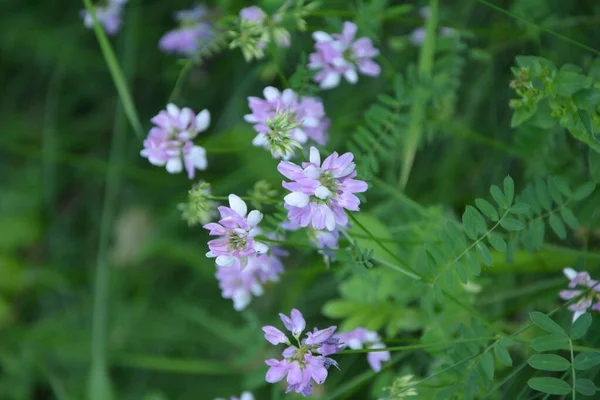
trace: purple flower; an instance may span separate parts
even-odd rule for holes
[[[282,92],[271,86],[265,88],[263,92],[265,99],[254,97],[248,97],[248,103],[252,113],[244,116],[245,120],[253,124],[254,130],[259,133],[252,142],[254,146],[270,149],[270,144],[277,140],[281,135],[285,135],[300,144],[305,144],[309,138],[324,146],[327,141],[327,130],[331,122],[326,118],[323,104],[319,98],[311,97],[300,97],[292,89],[286,89]],[[283,154],[284,158],[289,158],[290,154]],[[273,153],[278,158],[283,155]]]
[[[262,23],[267,17],[266,13],[260,8],[256,6],[252,6],[245,8],[241,9],[239,14],[240,18],[246,21],[258,23]]]
[[[200,5],[192,9],[180,11],[175,13],[174,18],[180,23],[177,29],[169,31],[163,35],[159,42],[159,48],[164,51],[170,53],[178,53],[184,55],[189,55],[198,51],[213,36],[212,25],[206,21],[209,15],[208,9],[204,5]]]
[[[313,332],[308,332],[306,338],[300,341],[299,337],[306,326],[304,318],[298,310],[293,309],[289,317],[281,313],[280,316],[285,326],[293,335],[297,342],[297,346],[291,345],[284,333],[272,326],[263,327],[266,340],[273,344],[285,343],[289,345],[282,353],[283,360],[269,359],[265,361],[269,367],[265,378],[267,382],[272,383],[280,382],[285,376],[288,385],[286,393],[293,391],[308,396],[312,393],[313,383],[322,384],[328,376],[328,368],[332,365],[338,367],[336,361],[325,356],[335,353],[342,348],[336,347],[334,352],[330,344],[336,328],[335,325],[321,331],[315,328]],[[325,345],[330,345],[325,349],[331,351],[325,354],[323,350]]]
[[[107,34],[114,35],[118,32],[121,22],[121,16],[123,8],[127,1],[128,0],[109,0],[105,6],[95,6],[95,14],[98,22],[102,24]],[[81,16],[84,21],[84,25],[88,28],[93,28],[93,19],[90,13],[86,10],[81,10]]]
[[[367,183],[353,178],[357,175],[352,153],[346,153],[340,156],[335,152],[321,163],[319,151],[311,146],[310,153],[310,162],[304,162],[301,167],[293,163],[286,161],[279,162],[278,171],[293,182],[283,182],[282,186],[292,192],[284,197],[285,206],[288,211],[288,218],[302,227],[307,227],[310,223],[314,229],[333,231],[337,225],[346,225],[348,221],[345,209],[353,211],[359,211],[360,200],[353,194],[366,191],[368,187]]]
[[[173,104],[168,104],[166,110],[162,110],[151,120],[155,126],[150,131],[143,144],[144,148],[140,154],[149,160],[152,165],[165,166],[169,173],[180,173],[185,166],[189,179],[194,179],[195,169],[202,170],[207,168],[206,153],[204,148],[193,144],[192,140],[201,132],[206,130],[210,122],[210,115],[208,110],[203,110],[197,115],[189,108],[180,109]]]
[[[412,31],[409,37],[409,41],[415,46],[421,46],[424,42],[426,38],[426,29],[423,27],[419,27]],[[446,37],[452,36],[457,32],[453,29],[448,27],[441,27],[439,30],[439,36]],[[419,11],[420,16],[425,20],[429,19],[430,15],[430,7],[422,7]]]
[[[352,22],[345,22],[342,34],[330,34],[320,31],[313,32],[313,37],[315,41],[315,53],[310,54],[308,67],[319,71],[315,77],[315,81],[319,83],[322,89],[329,89],[338,86],[342,75],[351,85],[358,81],[358,71],[365,75],[377,77],[380,73],[380,66],[371,59],[380,53],[373,45],[371,40],[365,37],[354,40],[358,27]]]
[[[571,268],[566,268],[562,270],[564,274],[570,281],[568,286],[570,290],[564,290],[559,292],[559,297],[564,300],[570,300],[579,296],[583,293],[584,289],[592,288],[592,290],[585,296],[576,302],[568,306],[568,309],[574,313],[573,318],[573,322],[586,312],[590,306],[592,311],[600,311],[600,283],[596,280],[592,280],[588,272],[578,272]],[[574,289],[581,285],[583,289]]]
[[[262,219],[263,215],[258,210],[254,210],[247,214],[247,207],[245,202],[234,194],[229,194],[229,201],[230,207],[221,206],[218,208],[221,218],[218,223],[211,223],[204,225],[204,228],[210,231],[210,235],[222,236],[220,238],[209,241],[208,244],[210,251],[205,255],[211,258],[216,257],[216,265],[224,267],[229,267],[233,265],[237,259],[240,263],[240,267],[243,268],[247,266],[249,256],[253,256],[265,253],[268,249],[267,245],[254,239],[255,235],[262,233],[257,226]]]
[[[229,399],[230,400],[255,400],[254,396],[250,393],[250,392],[246,391],[242,393],[240,397],[236,397],[234,396]],[[217,400],[227,400],[225,399],[214,399]]]
[[[356,328],[356,329],[348,332],[335,334],[337,335],[333,336],[346,346],[354,350],[362,349],[364,347],[372,349],[383,349],[385,346],[376,332],[367,330],[363,328]],[[367,360],[372,369],[376,372],[381,371],[381,362],[386,362],[390,360],[390,355],[389,351],[379,351],[375,352],[369,352],[367,355]]]

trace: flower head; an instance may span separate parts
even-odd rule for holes
[[[310,55],[308,67],[319,71],[315,77],[315,81],[319,83],[322,89],[329,89],[338,86],[342,75],[349,83],[354,84],[359,80],[357,70],[364,75],[373,76],[378,76],[381,70],[379,65],[371,59],[380,53],[373,45],[371,40],[365,37],[354,40],[357,30],[356,24],[345,21],[342,34],[328,34],[319,30],[312,34],[316,42],[315,47],[316,52]]]
[[[275,88],[269,86],[264,89],[263,93],[265,98],[249,97],[248,103],[252,113],[244,116],[247,122],[254,124],[254,129],[258,134],[253,141],[253,145],[269,149],[276,158],[282,157],[287,160],[293,153],[295,147],[299,147],[310,139],[322,145],[327,143],[327,132],[330,122],[326,117],[323,105],[319,98],[298,96],[292,89],[286,89],[282,92]]]
[[[578,272],[571,268],[565,268],[563,271],[564,274],[570,281],[568,286],[570,290],[564,290],[559,292],[560,298],[564,300],[570,300],[581,295],[585,289],[592,288],[587,295],[583,297],[575,303],[568,306],[568,309],[574,313],[573,318],[573,322],[586,312],[591,306],[591,310],[600,311],[600,283],[596,280],[592,280],[588,272]],[[578,287],[583,287],[579,289],[575,289]]]
[[[206,21],[210,14],[208,9],[202,5],[198,5],[194,9],[179,11],[174,14],[174,18],[179,22],[179,27],[164,34],[159,42],[159,48],[165,52],[174,53],[178,53],[184,55],[190,55],[198,51],[213,35],[213,30],[212,25]]]
[[[333,336],[346,346],[354,350],[362,349],[364,347],[372,349],[384,349],[385,347],[377,333],[363,328],[357,328],[351,331],[343,333],[339,333]],[[367,360],[372,369],[376,372],[381,371],[381,363],[391,360],[389,351],[377,351],[367,353]]]
[[[240,10],[240,14],[239,15],[241,19],[247,21],[257,23],[262,23],[267,18],[267,14],[258,6],[250,6],[252,7],[247,7]]]
[[[168,104],[166,110],[162,110],[151,120],[156,126],[151,129],[143,144],[144,148],[141,152],[142,156],[148,159],[151,164],[159,166],[165,166],[169,173],[179,173],[185,168],[190,179],[194,178],[196,169],[203,170],[207,168],[206,153],[204,148],[193,144],[192,140],[201,132],[206,130],[210,122],[210,115],[208,110],[203,110],[197,115],[189,108],[180,109],[173,104]]]
[[[255,399],[253,395],[250,392],[246,391],[242,393],[240,397],[236,397],[234,396],[229,399],[230,400],[253,400]],[[227,400],[225,399],[214,399],[217,400]]]
[[[338,340],[332,337],[337,327],[333,326],[322,330],[315,329],[307,333],[306,338],[300,340],[300,336],[306,327],[306,323],[300,311],[293,309],[289,317],[283,314],[279,314],[285,326],[292,334],[297,342],[297,346],[293,345],[283,332],[272,326],[263,327],[266,340],[275,345],[283,343],[289,346],[282,352],[283,360],[272,359],[266,360],[266,364],[270,367],[266,374],[266,381],[270,383],[276,383],[285,377],[288,385],[286,393],[293,391],[307,396],[312,393],[313,384],[323,384],[328,374],[328,368],[333,365],[339,368],[336,361],[326,356],[338,352],[342,348],[337,346]]]
[[[240,10],[239,17],[239,29],[230,31],[230,35],[232,39],[230,43],[230,48],[240,48],[244,57],[247,62],[251,61],[253,58],[260,59],[264,57],[264,50],[272,40],[279,47],[290,47],[290,35],[288,31],[280,25],[281,18],[278,14],[271,18],[260,8],[256,6],[251,6]]]
[[[193,226],[199,224],[206,224],[216,217],[216,212],[218,203],[209,199],[212,194],[211,188],[209,183],[201,181],[194,185],[188,193],[188,198],[187,202],[178,204],[178,208],[182,213],[182,219],[186,220],[189,226]]]
[[[248,262],[248,257],[266,253],[268,249],[267,245],[254,239],[255,235],[262,233],[257,226],[262,219],[263,215],[258,210],[254,210],[248,213],[246,203],[236,195],[230,193],[229,198],[230,207],[222,206],[218,208],[221,218],[218,223],[211,223],[204,225],[204,228],[210,231],[210,235],[222,236],[220,238],[209,241],[208,244],[210,251],[205,255],[211,258],[216,257],[216,265],[221,266],[228,267],[233,265],[236,261],[240,261],[240,267],[244,268]]]
[[[98,22],[102,24],[107,34],[114,35],[118,32],[121,22],[121,16],[123,8],[127,1],[128,0],[109,0],[105,6],[95,6],[94,9]],[[84,25],[88,28],[93,28],[93,19],[90,13],[86,10],[81,10],[81,16],[84,21]]]
[[[335,152],[324,160],[322,164],[319,152],[315,147],[310,148],[310,162],[305,162],[300,166],[287,161],[279,162],[278,171],[293,182],[282,182],[283,187],[291,191],[284,199],[289,219],[302,227],[307,227],[310,223],[314,229],[334,231],[337,225],[346,225],[348,220],[345,210],[359,211],[360,200],[353,194],[366,191],[368,187],[367,183],[353,178],[357,175],[352,153],[346,153],[340,156]]]

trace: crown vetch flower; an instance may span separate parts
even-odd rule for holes
[[[124,5],[127,3],[127,0],[109,0],[105,6],[94,6],[96,18],[103,26],[106,33],[110,35],[115,35],[119,30],[121,22],[121,16]],[[90,13],[85,9],[81,11],[81,16],[84,21],[84,25],[88,28],[93,28],[93,19]]]
[[[346,346],[354,350],[362,349],[364,347],[372,349],[383,349],[385,346],[376,332],[365,329],[361,327],[345,333],[339,333],[333,336],[336,338]],[[375,352],[369,352],[367,355],[367,360],[372,369],[376,372],[381,371],[381,362],[386,362],[390,360],[390,355],[389,351],[379,351]]]
[[[159,48],[166,52],[188,55],[195,53],[213,36],[213,29],[211,24],[207,22],[210,13],[206,6],[202,5],[198,5],[194,9],[179,11],[174,14],[174,19],[180,23],[178,28],[167,32],[162,36],[159,42]]]
[[[300,311],[293,309],[289,317],[281,313],[280,317],[285,326],[292,334],[297,342],[297,346],[293,345],[282,331],[272,326],[266,326],[262,328],[265,333],[265,339],[275,345],[284,343],[289,346],[282,352],[283,360],[269,359],[265,362],[269,367],[265,378],[268,383],[277,383],[285,377],[288,385],[286,393],[293,391],[308,396],[312,393],[313,383],[322,384],[327,377],[329,367],[333,365],[339,368],[336,361],[326,356],[333,354],[342,349],[338,344],[338,340],[332,337],[337,327],[333,326],[322,330],[315,329],[307,333],[306,338],[300,340],[300,336],[306,327],[306,323]]]
[[[262,23],[267,17],[267,15],[259,6],[252,6],[241,9],[239,15],[242,20],[258,23]]]
[[[326,118],[323,105],[320,99],[315,97],[300,97],[292,89],[286,89],[281,92],[276,88],[269,86],[264,89],[263,93],[265,98],[249,97],[248,103],[252,113],[244,116],[247,122],[252,123],[255,130],[258,134],[253,141],[253,145],[270,149],[276,158],[282,157],[286,159],[292,156],[293,150],[286,141],[294,141],[300,144],[305,144],[309,138],[322,145],[327,143],[327,131],[331,122]]]
[[[206,152],[203,147],[194,145],[192,141],[199,133],[206,130],[210,122],[210,115],[208,110],[203,110],[197,115],[189,108],[180,109],[173,104],[168,104],[166,110],[160,111],[158,115],[150,119],[156,126],[152,128],[143,143],[144,147],[140,154],[149,160],[152,165],[165,166],[169,173],[179,173],[185,168],[190,179],[194,178],[196,169],[203,170],[207,168]]]
[[[255,400],[254,396],[250,393],[250,392],[246,391],[242,393],[240,397],[236,397],[234,396],[229,399],[230,400]],[[214,399],[217,400],[227,400],[225,399]]]
[[[293,182],[282,181],[282,186],[292,192],[284,197],[285,206],[288,211],[288,218],[302,227],[307,227],[310,223],[314,229],[333,231],[337,225],[345,226],[348,220],[345,210],[359,211],[360,200],[353,194],[366,191],[369,186],[364,181],[352,179],[357,175],[353,161],[353,154],[349,152],[340,156],[335,152],[325,159],[321,165],[320,152],[314,147],[310,148],[310,162],[305,162],[300,166],[287,161],[279,162],[278,171]]]
[[[256,235],[261,233],[260,229],[257,227],[263,216],[261,212],[257,210],[253,210],[247,214],[247,205],[243,200],[234,194],[228,196],[230,207],[221,206],[218,208],[221,218],[218,223],[211,223],[204,225],[204,228],[210,231],[209,235],[221,236],[220,238],[209,241],[208,244],[210,251],[205,255],[211,258],[216,257],[216,265],[221,266],[228,267],[233,265],[237,259],[240,263],[242,269],[246,266],[248,261],[248,257],[266,253],[268,249],[267,245],[254,239]]]
[[[354,40],[357,30],[356,24],[349,22],[344,22],[342,34],[330,34],[320,31],[313,32],[313,37],[315,41],[315,53],[310,54],[308,68],[320,71],[315,76],[315,81],[319,83],[322,89],[329,89],[338,86],[342,75],[349,83],[354,84],[359,80],[357,70],[364,75],[373,76],[379,76],[381,69],[372,59],[380,53],[373,45],[371,40],[365,37]]]
[[[563,290],[559,292],[559,297],[564,300],[569,300],[577,297],[581,295],[585,289],[592,288],[588,294],[576,302],[568,306],[568,309],[573,312],[573,323],[590,308],[594,311],[600,311],[600,283],[596,280],[592,280],[588,272],[578,272],[571,268],[566,268],[562,270],[564,274],[570,281],[568,286],[570,290]],[[583,287],[580,289],[575,289],[578,287]]]

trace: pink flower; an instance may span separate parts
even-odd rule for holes
[[[109,0],[105,6],[95,6],[95,14],[98,22],[102,24],[107,34],[111,35],[115,35],[118,31],[120,27],[122,10],[127,1],[128,0]],[[81,10],[81,16],[84,20],[84,25],[88,28],[93,28],[93,19],[90,13],[86,10]]]
[[[283,161],[278,164],[278,171],[293,182],[283,182],[282,186],[292,192],[284,197],[285,206],[288,211],[288,218],[302,227],[307,227],[310,223],[314,229],[334,231],[337,225],[345,226],[348,220],[345,210],[359,211],[360,200],[353,194],[366,191],[369,186],[364,181],[352,179],[357,175],[352,153],[346,153],[340,156],[335,152],[321,163],[319,151],[311,146],[310,153],[310,162],[304,162],[301,167],[290,162]]]
[[[381,70],[379,65],[371,59],[380,53],[373,45],[371,40],[365,37],[354,40],[358,27],[352,22],[345,22],[342,34],[334,34],[330,35],[321,31],[314,32],[312,37],[316,40],[315,47],[316,52],[310,55],[308,67],[319,71],[315,77],[315,81],[319,83],[322,89],[329,89],[338,86],[342,75],[351,85],[358,81],[358,72],[370,76],[378,76]]]
[[[234,194],[229,194],[229,201],[230,207],[221,206],[218,208],[221,218],[218,223],[211,223],[204,225],[204,228],[209,230],[211,235],[221,236],[220,238],[209,241],[208,244],[210,251],[205,255],[210,258],[216,257],[216,265],[223,267],[229,267],[239,260],[242,269],[247,266],[249,256],[256,256],[267,252],[268,248],[264,243],[255,240],[254,236],[261,233],[260,229],[257,226],[262,219],[263,215],[258,210],[254,210],[247,214],[247,207],[245,202]]]
[[[206,130],[210,122],[210,115],[208,110],[203,110],[197,115],[189,108],[180,109],[173,104],[168,104],[166,110],[161,111],[151,120],[156,126],[151,129],[143,144],[144,148],[140,154],[149,160],[152,165],[165,166],[167,171],[172,174],[181,172],[185,168],[190,179],[194,178],[196,169],[203,170],[207,168],[206,153],[204,148],[193,144],[192,140],[201,132]]]
[[[334,360],[325,356],[338,352],[342,348],[335,346],[338,340],[332,338],[336,328],[335,325],[321,331],[315,328],[313,332],[308,332],[306,338],[300,341],[300,337],[306,326],[304,318],[298,310],[293,309],[289,317],[283,314],[279,314],[285,326],[293,335],[299,346],[291,345],[289,340],[281,330],[271,326],[263,327],[266,340],[275,345],[284,343],[289,346],[282,352],[283,360],[269,359],[265,362],[269,367],[265,378],[268,383],[277,383],[285,377],[288,385],[286,393],[293,391],[308,396],[312,393],[313,383],[322,384],[328,376],[328,368],[332,365],[339,367]],[[329,352],[324,352],[325,348]]]
[[[363,328],[356,328],[356,329],[348,332],[336,334],[334,337],[338,339],[342,344],[354,350],[362,349],[364,347],[372,349],[383,349],[385,346],[376,332],[367,330]],[[367,360],[372,369],[376,372],[381,371],[381,362],[386,362],[390,360],[390,355],[389,351],[379,351],[375,352],[369,352],[367,355]]]
[[[198,51],[213,36],[212,25],[205,21],[209,15],[208,9],[204,5],[200,5],[190,10],[186,10],[175,13],[175,18],[180,24],[179,28],[169,31],[163,35],[159,42],[159,48],[165,52],[174,53],[178,53],[184,55],[190,55]]]
[[[566,268],[562,270],[564,274],[570,281],[568,286],[570,290],[564,290],[559,292],[559,297],[564,300],[569,300],[577,297],[581,295],[584,289],[593,288],[588,294],[576,302],[568,306],[568,309],[574,313],[573,318],[573,322],[586,312],[590,306],[592,311],[600,311],[600,284],[597,280],[592,280],[588,272],[578,272],[571,268]],[[583,286],[583,289],[573,290],[579,286]]]
[[[265,88],[263,92],[265,99],[254,97],[248,97],[248,103],[252,113],[245,115],[244,119],[248,122],[253,124],[254,130],[259,133],[252,142],[254,146],[270,149],[269,144],[274,140],[274,136],[285,134],[289,135],[291,139],[301,144],[306,143],[309,138],[322,145],[327,143],[327,131],[331,122],[326,118],[323,105],[320,99],[315,97],[300,97],[292,89],[286,89],[282,92],[271,86]],[[273,122],[281,120],[280,126],[276,126]],[[290,154],[283,154],[284,158],[289,158]],[[277,159],[282,154],[276,154]]]

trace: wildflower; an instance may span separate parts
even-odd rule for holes
[[[196,169],[203,170],[207,168],[206,152],[203,147],[194,145],[192,141],[199,133],[206,130],[210,123],[210,115],[208,110],[203,110],[197,115],[189,108],[180,109],[173,104],[168,104],[166,110],[162,110],[151,120],[156,126],[151,129],[143,144],[144,148],[140,154],[149,160],[152,165],[165,166],[167,171],[172,174],[181,172],[185,168],[190,179],[194,178]]]
[[[267,14],[259,7],[255,6],[244,8],[240,11],[240,18],[243,20],[256,23],[263,23],[266,18],[267,18]]]
[[[333,231],[337,225],[345,226],[349,220],[344,210],[359,211],[360,200],[353,193],[366,191],[368,187],[367,183],[353,178],[357,175],[352,153],[346,153],[340,156],[335,152],[324,160],[322,165],[319,152],[315,147],[310,147],[310,162],[304,162],[301,167],[288,161],[279,162],[278,171],[293,182],[283,182],[282,186],[292,192],[284,197],[285,206],[288,211],[288,218],[302,227],[307,227],[310,223],[314,229]]]
[[[99,23],[103,25],[107,34],[114,35],[118,32],[121,22],[121,16],[123,8],[127,1],[128,0],[108,0],[107,4],[103,6],[94,6],[96,17]],[[93,19],[90,13],[85,9],[81,11],[81,16],[84,21],[84,25],[88,28],[93,28]]]
[[[426,29],[423,27],[419,27],[412,31],[409,37],[410,42],[415,46],[421,46],[424,42],[426,38]],[[439,30],[439,35],[443,37],[448,37],[452,36],[457,32],[453,29],[448,27],[441,27]],[[419,11],[420,16],[425,20],[429,19],[430,15],[430,7],[422,7]]]
[[[216,210],[218,205],[215,201],[209,200],[212,193],[210,185],[207,182],[201,181],[194,185],[188,193],[188,201],[185,203],[180,203],[177,207],[182,213],[182,219],[186,220],[189,226],[193,226],[199,224],[206,224],[216,217]]]
[[[307,332],[306,337],[300,341],[300,337],[306,326],[305,320],[299,310],[293,309],[289,317],[281,313],[280,317],[287,330],[291,332],[298,346],[293,345],[283,332],[272,326],[266,326],[262,328],[265,333],[265,339],[275,345],[283,343],[289,346],[282,352],[283,360],[269,359],[264,362],[270,367],[266,374],[265,380],[270,383],[276,383],[285,377],[288,385],[286,393],[293,391],[308,396],[312,393],[313,383],[322,384],[328,376],[328,368],[332,365],[339,368],[336,361],[326,356],[341,350],[337,340],[332,337],[337,327],[333,326],[322,330],[315,329],[311,332]]]
[[[263,217],[262,213],[256,210],[251,211],[246,217],[247,207],[245,202],[234,194],[229,194],[229,201],[230,207],[221,206],[218,208],[221,218],[218,223],[211,223],[204,225],[204,228],[209,230],[211,235],[221,236],[220,238],[209,241],[208,244],[210,250],[205,256],[212,258],[216,257],[216,265],[228,267],[234,264],[236,260],[240,261],[241,268],[245,267],[249,257],[267,252],[268,248],[264,243],[255,240],[254,236],[261,233],[260,229],[257,226]]]
[[[300,97],[292,89],[286,89],[281,92],[277,89],[269,86],[263,90],[265,99],[254,97],[248,97],[248,103],[252,113],[244,116],[247,122],[254,124],[254,129],[259,133],[253,140],[253,145],[270,149],[274,157],[288,159],[293,155],[294,147],[299,147],[310,139],[322,145],[327,143],[327,132],[330,122],[326,117],[323,105],[320,99],[315,97]]]
[[[234,396],[229,399],[231,400],[254,400],[254,397],[250,392],[246,391],[242,393],[240,397],[236,397]],[[217,400],[227,400],[225,399],[214,399]]]
[[[314,78],[320,85],[321,89],[329,89],[338,86],[342,75],[351,85],[358,81],[357,68],[363,75],[376,76],[380,75],[380,66],[371,59],[380,53],[373,45],[371,40],[365,37],[354,40],[358,27],[352,22],[345,22],[342,34],[328,34],[319,30],[312,34],[316,42],[315,47],[316,52],[310,55],[308,67],[319,71]]]
[[[380,349],[385,348],[385,346],[376,332],[367,330],[363,328],[357,328],[357,329],[347,332],[334,335],[338,340],[346,346],[354,350],[361,349],[364,347],[371,349]],[[367,353],[367,360],[372,369],[376,372],[381,371],[381,363],[391,360],[389,351],[377,351]]]
[[[585,289],[592,288],[587,295],[576,302],[568,306],[568,309],[574,313],[573,318],[573,323],[591,307],[591,310],[600,311],[600,283],[596,280],[592,280],[588,272],[578,272],[571,268],[566,268],[562,270],[564,274],[570,281],[568,286],[570,290],[564,290],[559,292],[560,299],[569,300],[577,297],[581,295]],[[573,290],[579,286],[584,288]]]
[[[174,53],[178,53],[184,55],[190,55],[200,50],[202,46],[206,44],[213,35],[212,25],[206,21],[209,15],[209,11],[204,5],[199,5],[192,9],[176,12],[173,18],[179,22],[179,27],[164,34],[159,41],[159,48],[165,52]]]

